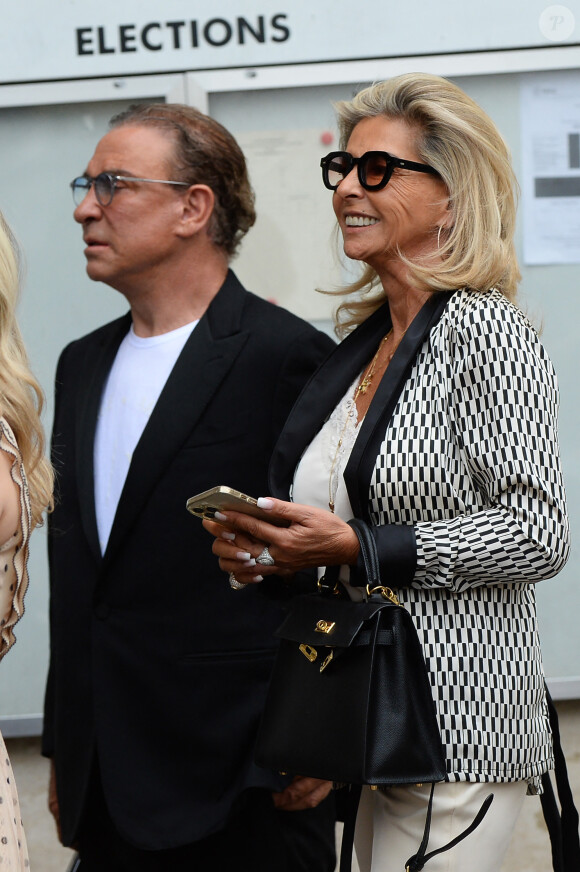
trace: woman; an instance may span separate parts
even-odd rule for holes
[[[23,600],[28,583],[27,563],[30,532],[42,522],[42,514],[52,503],[52,470],[43,454],[44,440],[40,417],[42,398],[40,387],[31,373],[15,316],[19,285],[19,277],[15,243],[8,227],[0,214],[0,544],[0,658],[4,657],[15,641],[14,626],[24,612]],[[24,870],[29,868],[26,843],[21,821],[17,793],[4,744],[0,736],[0,869]]]
[[[296,405],[276,448],[270,472],[273,497],[259,500],[275,520],[290,522],[284,529],[229,511],[218,518],[227,528],[207,521],[221,565],[242,586],[276,573],[290,585],[297,570],[341,564],[355,585],[359,542],[346,521],[356,516],[370,524],[378,546],[383,582],[392,587],[413,618],[422,643],[447,756],[447,782],[436,786],[429,849],[441,846],[467,828],[489,792],[495,798],[482,824],[455,848],[429,861],[430,870],[498,871],[526,792],[538,792],[541,774],[554,766],[536,621],[534,582],[556,575],[568,558],[569,540],[556,434],[558,395],[553,368],[532,326],[513,303],[519,276],[514,249],[515,181],[506,147],[490,118],[456,86],[436,76],[410,74],[372,86],[338,108],[342,150],[322,159],[324,185],[333,190],[333,203],[348,257],[367,264],[361,279],[349,289],[355,296],[340,307],[342,331],[352,330],[315,376]],[[361,872],[400,872],[421,841],[429,792],[429,785],[364,791],[355,841]]]

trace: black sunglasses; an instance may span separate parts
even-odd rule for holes
[[[371,191],[376,191],[385,187],[389,181],[395,168],[399,168],[437,175],[439,175],[435,169],[428,165],[398,158],[384,151],[369,151],[357,158],[344,150],[330,153],[321,159],[322,174],[324,185],[330,190],[336,190],[341,181],[350,173],[356,164],[359,182],[364,189]]]

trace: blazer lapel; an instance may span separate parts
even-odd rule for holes
[[[453,292],[439,292],[431,295],[415,317],[399,345],[378,387],[362,424],[344,473],[344,477],[354,517],[369,521],[368,495],[371,478],[385,433],[400,395],[412,369],[419,350],[433,327],[441,316]]]
[[[377,347],[380,340],[391,327],[391,322],[388,304],[385,303],[337,346],[321,366],[313,375],[303,390],[292,410],[272,455],[269,473],[270,486],[272,495],[288,500],[295,469],[304,451],[343,396],[348,387],[368,363]]]
[[[381,339],[392,326],[388,303],[386,302],[341,343],[312,377],[294,406],[272,456],[269,477],[272,496],[288,499],[296,467],[304,451],[343,396],[348,387],[369,362],[376,350]],[[368,487],[380,445],[398,398],[415,360],[418,351],[430,330],[440,317],[453,292],[438,292],[430,297],[410,325],[377,389],[362,425],[345,471],[345,480],[355,517],[368,519]]]
[[[78,486],[81,522],[91,549],[96,559],[100,562],[101,556],[96,517],[94,490],[94,441],[103,388],[122,340],[128,331],[131,323],[131,316],[128,314],[110,325],[110,329],[103,333],[93,356],[87,359],[87,376],[78,409],[76,456],[77,468],[76,473]]]
[[[166,383],[134,452],[125,484],[120,499],[104,558],[109,561],[140,514],[143,505],[151,491],[185,441],[202,419],[204,411],[248,339],[249,333],[239,329],[245,291],[231,271],[224,284],[195,328],[185,345]]]

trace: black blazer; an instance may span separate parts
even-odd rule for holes
[[[219,483],[256,495],[267,493],[267,464],[281,427],[306,379],[332,347],[331,340],[295,316],[246,292],[231,272],[184,347],[135,450],[104,556],[98,545],[93,483],[93,444],[101,394],[120,343],[130,326],[130,314],[67,346],[57,368],[53,452],[57,476],[57,504],[50,523],[49,546],[51,589],[51,657],[46,699],[43,753],[54,758],[64,844],[74,842],[95,753],[98,757],[109,812],[123,837],[143,849],[165,849],[192,842],[222,827],[235,798],[246,786],[280,787],[280,777],[253,764],[253,744],[275,648],[272,633],[280,620],[280,606],[274,597],[275,581],[234,593],[211,551],[211,538],[185,508],[187,497]]]

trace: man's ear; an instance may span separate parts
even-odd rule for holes
[[[209,186],[202,184],[194,184],[189,187],[182,199],[182,211],[177,235],[184,237],[189,237],[207,228],[213,212],[215,203],[215,196],[213,191]]]

